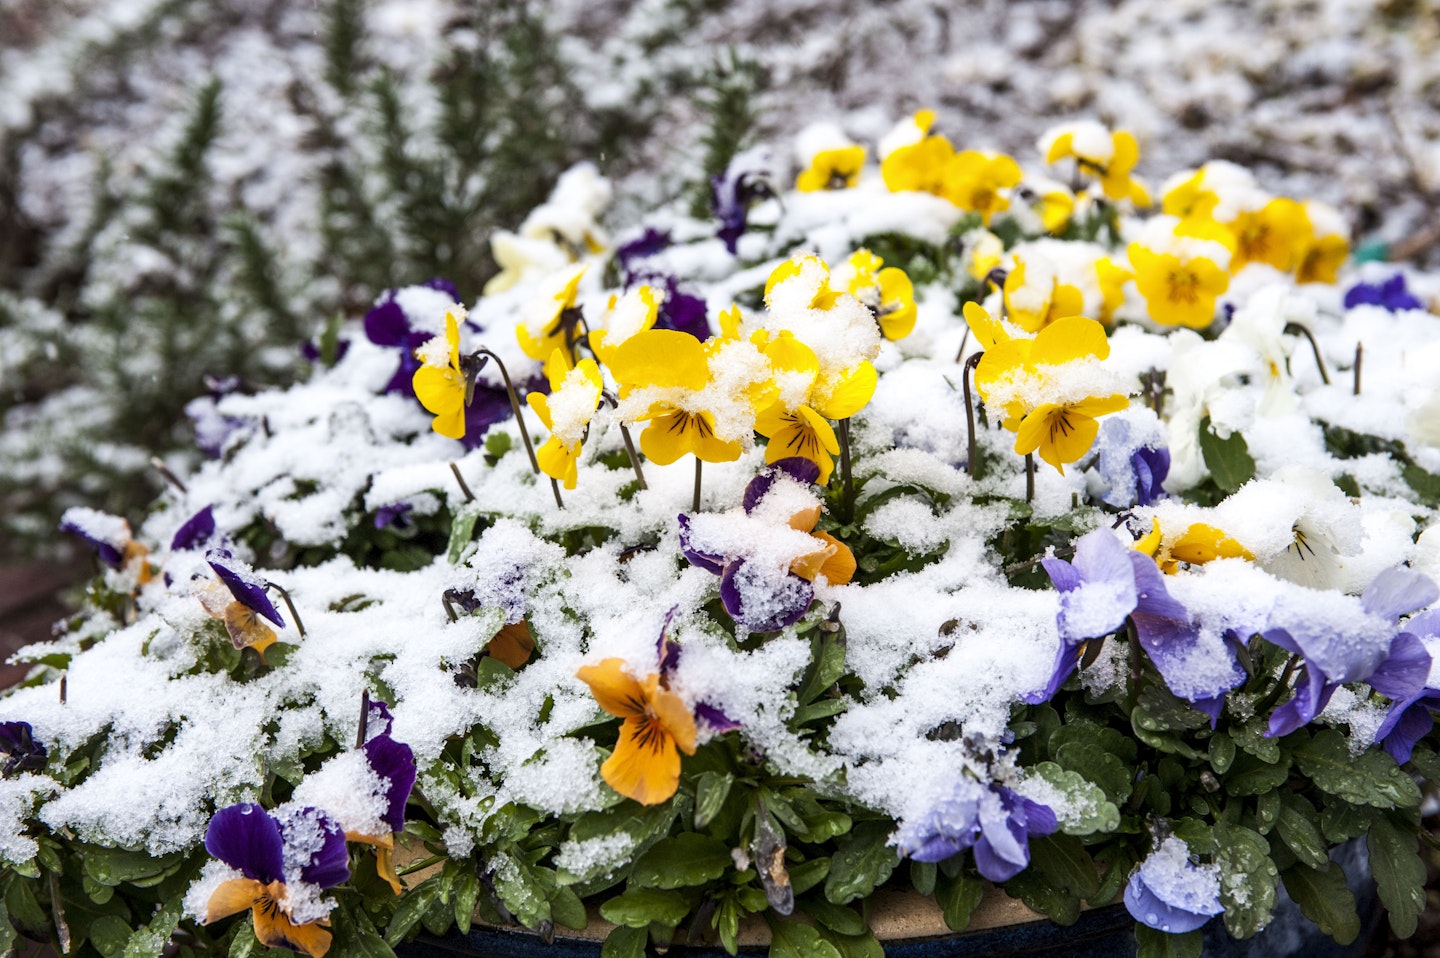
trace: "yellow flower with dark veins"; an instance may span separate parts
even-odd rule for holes
[[[525,354],[534,360],[546,360],[554,348],[562,348],[569,354],[573,354],[573,344],[579,333],[575,326],[579,321],[576,299],[579,285],[586,268],[583,264],[551,275],[545,280],[540,294],[528,303],[516,328],[517,341]]]
[[[578,475],[578,460],[590,421],[599,405],[604,384],[598,366],[593,359],[583,359],[572,368],[563,349],[555,348],[545,366],[552,394],[528,393],[526,400],[552,434],[536,451],[536,458],[542,472],[555,479],[562,481],[567,489],[575,488]]]
[[[458,323],[453,312],[446,312],[446,342],[449,350],[441,357],[437,337],[420,350],[423,365],[415,372],[412,381],[414,392],[424,408],[435,415],[432,426],[435,432],[452,439],[461,439],[465,434],[466,378],[460,367]]]
[[[1015,452],[1022,455],[1038,451],[1041,458],[1063,474],[1063,464],[1076,462],[1086,454],[1098,433],[1097,417],[1124,410],[1130,404],[1127,396],[1117,394],[1107,397],[1091,397],[1076,402],[1042,405],[1029,412],[1022,420],[1017,431]]]
[[[1293,200],[1281,197],[1271,200],[1258,209],[1242,212],[1228,225],[1236,239],[1235,250],[1230,263],[1230,271],[1233,275],[1250,262],[1265,263],[1281,271],[1288,271],[1297,260],[1304,243],[1314,235],[1303,205]]]
[[[1004,286],[1004,299],[1008,318],[1028,332],[1036,333],[1059,319],[1082,314],[1084,310],[1084,298],[1079,288],[1072,285],[1060,283],[1056,276],[1043,274],[1032,281],[1027,282],[1026,265],[1017,254],[1014,267],[1007,276]]]
[[[917,315],[913,284],[905,272],[897,267],[884,267],[882,258],[868,250],[862,248],[853,253],[849,259],[832,273],[830,283],[841,291],[851,293],[873,313],[884,338],[894,341],[908,336],[914,327]]]
[[[1256,558],[1247,548],[1218,527],[1203,523],[1192,523],[1179,536],[1163,534],[1158,520],[1155,520],[1150,533],[1136,543],[1135,549],[1153,557],[1164,574],[1174,574],[1179,571],[1182,563],[1196,565],[1224,558],[1240,558],[1251,562]]]
[[[622,400],[634,390],[651,389],[659,396],[633,420],[648,422],[640,437],[640,447],[645,456],[659,465],[669,465],[688,453],[708,462],[728,462],[740,458],[742,443],[717,436],[715,414],[705,407],[705,390],[711,381],[708,350],[694,336],[675,330],[650,329],[636,333],[619,346],[611,356],[610,369],[619,384]]]
[[[818,151],[812,159],[809,167],[797,176],[796,188],[802,192],[853,188],[857,183],[865,161],[866,148],[858,145]]]
[[[988,226],[993,216],[1009,208],[1010,200],[1004,192],[1020,183],[1022,174],[1019,166],[1014,159],[1005,154],[976,151],[966,151],[956,155],[947,165],[945,185],[943,195],[960,208],[980,213],[984,224]]]
[[[1157,253],[1133,242],[1127,250],[1138,291],[1146,301],[1150,317],[1158,323],[1169,326],[1181,325],[1198,329],[1210,325],[1214,318],[1217,298],[1229,287],[1229,274],[1214,262],[1203,256],[1183,257],[1169,253]]]
[[[596,665],[583,666],[576,675],[588,685],[598,704],[607,713],[623,719],[618,740],[612,754],[601,766],[601,776],[615,791],[644,805],[655,805],[670,799],[677,791],[681,766],[680,751],[690,756],[695,753],[697,731],[694,717],[679,696],[661,686],[661,675],[652,672],[642,683],[625,671],[623,659],[608,658]]]
[[[1058,129],[1046,148],[1045,163],[1054,164],[1067,157],[1073,157],[1080,172],[1100,181],[1105,197],[1116,201],[1129,199],[1137,206],[1148,206],[1150,202],[1149,192],[1141,181],[1131,176],[1139,157],[1138,143],[1132,133],[1122,130],[1111,133],[1096,122],[1082,122]]]

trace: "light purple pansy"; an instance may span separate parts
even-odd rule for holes
[[[982,876],[993,882],[1004,882],[1024,870],[1030,861],[1029,836],[1052,834],[1059,824],[1053,810],[998,784],[983,785],[970,779],[961,779],[950,795],[919,820],[904,823],[895,839],[902,853],[921,862],[941,862],[968,848],[972,849],[977,869]]]
[[[1130,877],[1124,892],[1124,901],[1131,916],[1138,922],[1152,928],[1172,934],[1183,934],[1198,929],[1225,910],[1219,898],[1220,889],[1219,868],[1214,865],[1197,865],[1190,860],[1187,846],[1178,838],[1170,837],[1146,858]]]
[[[266,593],[264,585],[247,565],[238,561],[226,549],[211,549],[206,554],[206,560],[216,575],[231,593],[234,599],[280,628],[285,628],[285,623]]]
[[[1440,710],[1440,688],[1430,685],[1428,671],[1420,690],[1406,695],[1402,688],[1388,691],[1375,683],[1375,675],[1371,679],[1372,686],[1392,698],[1392,704],[1374,737],[1390,755],[1402,764],[1410,760],[1415,746],[1434,726],[1433,712]],[[1440,610],[1419,614],[1406,623],[1404,632],[1396,637],[1397,643],[1403,638],[1412,638],[1424,648],[1424,639],[1440,640]]]
[[[1393,700],[1402,701],[1423,694],[1432,661],[1428,651],[1414,633],[1399,628],[1399,618],[1433,603],[1440,597],[1440,588],[1425,575],[1400,565],[1381,572],[1361,596],[1361,606],[1368,615],[1389,621],[1395,629],[1388,642],[1380,643],[1333,628],[1311,616],[1263,630],[1262,635],[1269,641],[1305,660],[1293,697],[1271,715],[1267,736],[1280,737],[1305,726],[1323,711],[1337,687],[1349,682],[1364,681]]]

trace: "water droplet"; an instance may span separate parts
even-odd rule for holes
[[[1167,933],[1170,931],[1170,925],[1167,923],[1162,923],[1160,930]]]
[[[1153,926],[1158,919],[1158,915],[1153,912],[1149,912],[1146,916],[1146,923]]]

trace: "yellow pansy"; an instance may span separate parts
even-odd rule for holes
[[[1041,405],[1027,413],[1018,426],[1014,451],[1022,455],[1038,451],[1041,458],[1063,474],[1063,464],[1077,461],[1088,452],[1098,432],[1096,417],[1124,410],[1129,404],[1128,398],[1120,393],[1106,397],[1090,397],[1076,402]]]
[[[818,151],[814,156],[808,168],[800,173],[796,182],[796,188],[802,192],[853,188],[857,183],[866,158],[866,148],[858,145]]]
[[[1205,170],[1201,168],[1180,182],[1165,193],[1162,199],[1162,210],[1164,214],[1184,219],[1193,217],[1210,218],[1219,201],[1218,193],[1205,187]]]
[[[1042,226],[1046,232],[1055,235],[1062,233],[1068,225],[1074,213],[1076,205],[1076,195],[1062,185],[1057,184],[1045,191],[1036,193],[1036,197],[1031,205],[1041,218]]]
[[[1117,201],[1128,199],[1138,206],[1149,206],[1149,194],[1143,183],[1131,175],[1139,156],[1138,143],[1131,132],[1120,130],[1112,133],[1093,120],[1060,128],[1046,147],[1045,163],[1052,165],[1066,158],[1073,158],[1080,173],[1099,180],[1106,198]]]
[[[840,455],[840,444],[830,421],[850,418],[866,405],[873,396],[879,376],[872,363],[864,362],[834,381],[817,380],[805,402],[791,407],[778,401],[756,415],[755,430],[769,440],[766,447],[766,460],[768,464],[792,456],[804,457],[816,463],[820,470],[819,484],[827,483],[834,469],[834,456]]]
[[[1107,324],[1111,323],[1114,313],[1125,301],[1124,286],[1135,277],[1131,271],[1118,265],[1106,256],[1096,261],[1095,266],[1096,275],[1102,298],[1101,321]]]
[[[1279,270],[1288,271],[1296,261],[1303,245],[1313,234],[1309,219],[1300,203],[1288,198],[1274,198],[1258,209],[1242,212],[1227,225],[1235,237],[1235,247],[1229,270],[1233,275],[1250,262],[1265,263]]]
[[[1055,276],[1027,283],[1026,264],[1017,255],[1014,267],[1007,276],[1004,286],[1004,299],[1008,318],[1028,332],[1035,333],[1061,318],[1079,315],[1084,311],[1084,296],[1076,286],[1061,284]]]
[[[997,236],[987,230],[980,230],[971,242],[967,272],[973,279],[983,282],[993,270],[1002,264],[1005,249],[1003,241]]]
[[[1186,528],[1184,532],[1169,541],[1164,541],[1169,537],[1160,537],[1160,541],[1153,554],[1161,570],[1168,575],[1179,571],[1180,563],[1203,564],[1221,558],[1241,558],[1252,562],[1255,556],[1240,543],[1219,528],[1205,523],[1194,523]],[[1158,522],[1152,536],[1159,534]]]
[[[767,279],[764,292],[766,306],[772,306],[772,292],[778,285],[800,276],[810,264],[818,264],[823,273],[807,306],[811,309],[828,310],[834,306],[841,294],[829,285],[829,267],[823,260],[816,256],[805,254],[794,256],[778,265],[770,274]]]
[[[1014,159],[1005,154],[976,151],[966,151],[955,155],[947,165],[943,195],[960,208],[980,213],[984,224],[988,226],[993,216],[1009,208],[1010,200],[1003,192],[1012,188],[1020,182],[1022,172]]]
[[[573,344],[579,333],[574,324],[578,321],[578,313],[567,316],[567,311],[575,310],[578,286],[585,272],[583,265],[553,275],[547,282],[540,295],[527,306],[521,323],[516,325],[516,336],[522,351],[532,359],[545,361],[554,349],[560,348],[573,358]]]
[[[1349,254],[1348,227],[1342,215],[1335,209],[1317,201],[1307,201],[1304,206],[1311,228],[1308,235],[1297,244],[1295,270],[1298,283],[1335,283],[1340,268]]]
[[[536,458],[542,472],[555,479],[562,481],[567,489],[575,488],[578,475],[578,460],[590,421],[599,405],[603,384],[597,363],[591,359],[583,359],[572,368],[563,350],[556,348],[547,361],[545,369],[551,388],[551,394],[529,393],[525,399],[552,435],[536,451]]]
[[[881,175],[887,189],[893,192],[913,191],[944,195],[949,165],[955,156],[954,148],[944,136],[926,136],[915,143],[898,147],[885,156],[881,164]]]
[[[1213,322],[1217,299],[1229,286],[1229,274],[1213,261],[1203,256],[1182,257],[1176,254],[1155,252],[1137,243],[1131,243],[1128,252],[1137,288],[1146,301],[1150,318],[1163,325],[1203,328]]]
[[[612,296],[599,326],[589,331],[587,337],[588,344],[598,360],[608,366],[614,350],[636,333],[653,328],[657,319],[659,303],[654,290],[648,285],[641,285],[619,297]]]
[[[651,401],[633,421],[648,423],[640,438],[641,449],[648,458],[660,465],[669,465],[688,453],[708,462],[734,461],[743,449],[739,441],[721,439],[715,432],[715,416],[705,405],[704,389],[710,383],[709,354],[704,344],[691,335],[674,330],[649,329],[632,336],[614,351],[610,368],[620,386],[622,399],[636,389],[655,389],[661,398]]]
[[[433,340],[428,353],[422,356],[424,363],[413,375],[412,384],[416,396],[424,408],[435,415],[431,425],[435,432],[453,439],[460,439],[465,435],[466,377],[460,368],[458,323],[453,312],[446,312],[446,341],[449,348],[443,357],[434,355]]]
[[[644,805],[654,805],[672,798],[678,788],[681,765],[680,753],[695,754],[697,730],[694,717],[679,696],[663,687],[659,673],[651,673],[641,682],[625,671],[623,659],[609,658],[596,665],[584,666],[575,674],[590,687],[599,707],[608,713],[623,719],[618,740],[612,754],[601,766],[601,776],[615,791]]]
[[[909,335],[915,324],[917,313],[913,285],[904,271],[894,267],[884,267],[882,258],[863,248],[858,250],[831,275],[830,285],[855,296],[874,314],[884,338],[894,341]]]

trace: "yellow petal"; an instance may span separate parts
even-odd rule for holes
[[[549,397],[542,393],[532,392],[526,394],[526,403],[537,415],[547,430],[553,429],[553,422],[549,408]]]
[[[536,461],[542,473],[563,483],[567,489],[574,489],[578,481],[578,457],[582,446],[578,442],[573,449],[552,434],[536,451]]]
[[[1000,321],[992,318],[986,310],[977,303],[970,301],[963,305],[963,315],[972,333],[983,348],[987,350],[998,343],[1010,341],[1012,337],[1006,332]]]
[[[224,614],[224,622],[235,649],[253,648],[262,655],[267,648],[276,642],[276,633],[251,609],[239,601],[233,601],[226,608]]]
[[[218,885],[207,902],[205,916],[202,923],[207,924],[233,915],[252,907],[256,901],[264,897],[267,887],[255,879],[237,878],[225,881]]]
[[[820,538],[816,535],[818,549],[798,557],[791,561],[789,571],[808,581],[814,580],[827,560],[835,553],[837,547],[832,543]]]
[[[817,410],[822,418],[836,420],[849,419],[868,403],[873,396],[878,382],[878,374],[874,366],[868,361],[862,361],[858,366],[846,371],[838,382],[829,385],[829,395],[824,399],[822,408]]]
[[[624,660],[617,658],[608,658],[595,665],[582,666],[575,675],[588,685],[598,704],[605,711],[622,719],[644,714],[645,704],[641,683],[624,670]]]
[[[624,720],[613,754],[601,765],[601,776],[615,791],[644,805],[658,804],[671,798],[678,788],[681,760],[673,740],[658,720],[642,716]]]
[[[611,357],[610,367],[618,382],[630,386],[640,387],[653,386],[665,388],[676,387],[697,391],[704,388],[709,378],[705,349],[702,343],[692,335],[676,330],[649,329],[636,334],[617,347]]]
[[[1133,548],[1137,551],[1153,557],[1157,554],[1162,538],[1162,530],[1158,519],[1152,519],[1152,530],[1135,543]]]
[[[697,730],[693,716],[680,697],[659,685],[659,675],[653,672],[647,679],[644,686],[650,710],[681,751],[689,755],[694,755]]]
[[[376,864],[377,874],[390,885],[394,894],[398,896],[403,893],[403,886],[396,872],[393,856],[393,839],[391,846],[377,845],[376,856]]]
[[[1055,137],[1044,159],[1046,164],[1053,164],[1066,157],[1073,155],[1073,134],[1068,132]]]
[[[272,903],[257,903],[252,910],[255,936],[260,943],[271,948],[284,948],[305,953],[313,958],[324,958],[330,947],[332,935],[317,923],[293,924],[285,913]],[[276,882],[270,888],[279,887],[283,891],[283,884]]]
[[[819,574],[833,585],[845,585],[851,581],[857,568],[857,563],[852,551],[847,545],[828,533],[815,531],[815,536],[833,544],[834,550],[820,567]]]
[[[1069,362],[1092,357],[1102,360],[1108,357],[1110,348],[1104,327],[1096,321],[1080,316],[1070,316],[1056,321],[1042,329],[1036,337],[1028,361],[1032,366],[1051,365],[1062,365]]]

